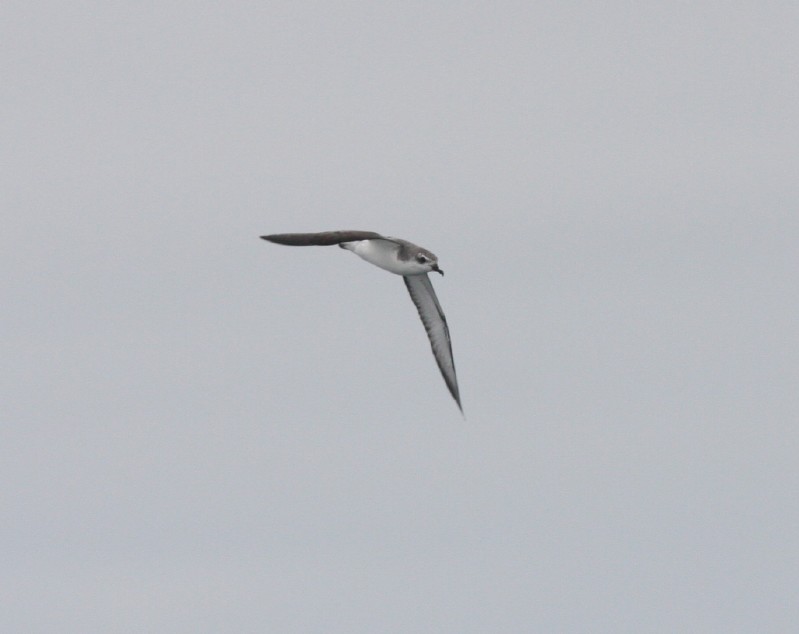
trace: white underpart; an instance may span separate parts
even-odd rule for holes
[[[414,260],[402,261],[398,258],[399,245],[388,240],[373,239],[353,242],[341,243],[341,247],[351,251],[368,262],[390,272],[400,275],[417,275],[429,270],[428,266],[420,264]]]

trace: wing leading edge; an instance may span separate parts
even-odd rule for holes
[[[292,246],[328,246],[341,243],[373,239],[386,239],[376,232],[362,231],[327,231],[329,232],[276,234],[261,236],[262,239],[275,243]]]

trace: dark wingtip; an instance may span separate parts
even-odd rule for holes
[[[459,391],[457,386],[457,382],[454,386],[450,386],[447,382],[447,386],[451,395],[453,399],[456,403],[465,420],[465,416],[461,402]]]

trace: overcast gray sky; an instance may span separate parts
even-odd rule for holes
[[[789,632],[799,623],[799,446],[797,252],[799,237],[799,6],[794,2],[595,3],[591,2],[7,2],[2,9],[1,191],[3,214],[0,397],[0,629],[4,632]],[[337,249],[288,249],[258,240],[260,234],[345,228],[372,230],[410,240],[437,253],[447,276],[433,280],[450,325],[466,420],[461,418],[438,373],[422,327],[401,280]]]

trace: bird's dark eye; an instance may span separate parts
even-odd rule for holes
[[[426,256],[422,255],[418,255],[417,257],[417,261],[420,263],[425,263],[427,260]]]

